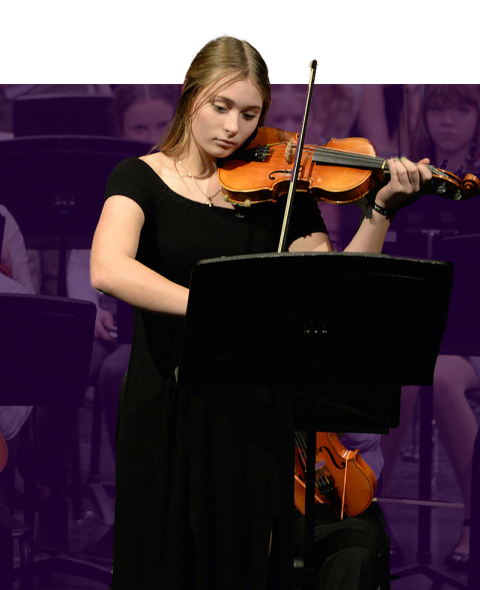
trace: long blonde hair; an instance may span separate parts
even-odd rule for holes
[[[202,48],[192,62],[187,72],[178,104],[168,135],[164,141],[157,144],[154,149],[176,159],[187,154],[191,137],[191,121],[197,110],[214,98],[221,89],[235,82],[250,78],[257,87],[262,97],[263,107],[259,119],[259,127],[264,124],[266,115],[271,99],[271,92],[267,66],[258,51],[247,42],[232,37],[224,36],[211,41]],[[202,104],[197,104],[194,112],[194,106],[198,98],[204,93]]]

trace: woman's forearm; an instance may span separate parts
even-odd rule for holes
[[[357,232],[348,246],[343,250],[346,252],[354,252],[378,254],[382,252],[386,234],[390,225],[390,221],[384,216],[374,210],[373,209],[371,218],[364,218]]]
[[[184,316],[186,312],[189,290],[186,288],[171,281],[132,258],[123,256],[112,260],[97,260],[92,256],[91,271],[91,282],[93,287],[101,292],[118,298],[134,306],[160,313],[179,316]]]

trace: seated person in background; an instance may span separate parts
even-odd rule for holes
[[[358,118],[355,124],[355,136],[367,138],[374,146],[379,155],[387,157],[393,155],[401,157],[407,154],[412,133],[417,123],[423,89],[422,85],[398,85],[364,84],[362,87]]]
[[[441,440],[449,456],[465,505],[464,521],[458,541],[443,561],[449,569],[464,570],[468,568],[471,500],[471,474],[474,443],[478,428],[475,415],[466,396],[466,391],[480,388],[480,357],[466,357],[450,355],[440,355],[437,360],[434,376],[433,396],[434,416]],[[461,175],[478,170],[480,122],[480,87],[476,85],[424,85],[423,97],[418,106],[416,123],[411,129],[411,142],[408,156],[413,161],[423,153],[430,158],[431,164],[455,173],[462,169]],[[422,227],[439,229],[449,229],[451,233],[471,233],[467,228],[478,225],[478,215],[475,215],[476,199],[458,203],[427,194],[408,208],[408,215],[415,213],[422,214]],[[407,386],[402,389],[400,425],[381,440],[385,459],[385,467],[383,472],[382,493],[387,493],[399,452],[409,429],[420,389],[420,386]],[[403,553],[392,536],[392,563],[399,565],[403,560]],[[409,250],[408,255],[425,257],[425,249],[420,252]],[[461,274],[456,274],[454,281],[461,281]],[[437,258],[437,250],[433,248],[433,258]]]
[[[314,142],[321,145],[325,144],[332,138],[342,139],[352,136],[352,128],[358,115],[362,93],[362,86],[355,84],[329,84],[329,85],[318,85],[319,92],[317,97],[312,99],[311,113],[316,123],[316,127],[323,132],[318,136]]]
[[[434,376],[433,394],[434,416],[441,440],[445,447],[457,478],[459,486],[465,502],[465,518],[460,536],[454,548],[445,558],[444,562],[447,567],[457,570],[467,570],[469,558],[470,517],[471,505],[471,484],[473,449],[478,429],[477,420],[466,396],[467,390],[480,388],[480,357],[468,357],[440,355],[437,360]],[[410,425],[421,386],[403,386],[402,391],[402,402],[399,428],[391,431],[389,435],[382,437],[382,447],[385,459],[382,487],[382,494],[388,489],[400,448],[404,441]],[[403,555],[400,549],[392,545],[394,559],[401,563]]]
[[[361,97],[361,85],[315,85],[311,105],[305,139],[305,144],[322,145],[329,141],[332,137],[341,138],[349,137],[352,126],[357,116]],[[307,89],[307,85],[291,84],[272,85],[272,102],[266,118],[266,126],[289,130],[296,130],[300,133],[304,117]],[[335,251],[341,251],[351,240],[360,224],[362,216],[360,211],[356,206],[331,204],[325,201],[319,201],[319,208],[327,226],[330,240]]]
[[[361,85],[316,85],[314,89],[306,132],[305,143],[320,145],[327,143],[332,137],[341,138],[348,137],[357,116],[361,94]],[[267,115],[266,126],[301,132],[307,94],[307,86],[296,84],[278,84],[272,86],[272,103]]]
[[[127,370],[130,345],[126,344],[116,348],[115,322],[116,302],[113,298],[97,293],[90,285],[90,250],[73,250],[69,259],[67,280],[69,297],[93,301],[97,307],[97,314],[92,370],[99,374],[99,392],[103,400],[110,441],[113,453],[115,454],[115,437],[118,396],[121,383]],[[120,137],[131,140],[136,140],[156,144],[167,128],[179,97],[180,89],[179,85],[149,85],[119,85],[115,88],[113,108],[116,125]]]
[[[97,307],[97,316],[90,374],[90,383],[97,383],[97,393],[102,399],[109,439],[112,451],[115,457],[115,442],[118,400],[122,381],[127,371],[131,345],[126,343],[117,345],[116,321],[116,300],[94,290],[90,284],[90,250],[72,250],[67,269],[67,279],[68,293],[70,297],[94,302]],[[147,142],[153,145],[157,143],[171,120],[179,95],[180,87],[176,85],[117,85],[114,94],[114,114],[119,136],[126,139]],[[113,526],[101,539],[83,549],[82,556],[99,561],[111,561],[113,552]]]
[[[55,441],[61,450],[59,461],[53,465],[52,456],[52,430],[54,426],[52,407],[39,407],[36,414],[37,453],[38,459],[41,501],[39,509],[39,521],[34,548],[35,554],[58,552],[69,554],[68,524],[69,506],[65,498],[69,466],[78,434],[78,407],[66,406],[61,409],[62,413],[62,422],[59,430],[55,432]],[[67,266],[67,294],[70,298],[93,302],[98,307],[94,331],[94,339],[88,379],[88,385],[98,386],[100,373],[106,360],[114,356],[118,350],[116,345],[117,337],[114,316],[116,309],[115,301],[111,297],[100,295],[90,286],[89,267],[89,250],[74,250],[70,254]],[[122,378],[126,371],[129,350],[124,350],[126,358],[119,369]],[[52,500],[52,492],[55,486],[60,492],[60,498]]]
[[[0,292],[8,293],[36,294],[31,280],[28,264],[28,258],[25,247],[24,239],[19,227],[14,218],[5,206],[0,205],[0,214],[5,220],[4,234],[1,249],[0,284]]]
[[[8,461],[5,467],[0,473],[0,578],[3,590],[13,590],[13,542],[12,535],[13,525],[15,473],[20,436],[20,431],[30,415],[32,406],[0,406],[0,436],[6,440],[8,449]],[[3,463],[2,458],[0,455],[0,463]],[[0,453],[2,448],[0,444]]]
[[[0,85],[0,139],[4,135],[13,137],[14,125],[14,104],[16,100],[22,98],[49,95],[99,95],[112,96],[112,87],[107,84],[23,84],[19,85],[9,84]],[[32,249],[27,252],[30,260],[30,271],[36,293],[57,296],[58,258],[58,251],[46,249],[38,250]]]
[[[32,406],[0,406],[0,434],[7,441],[9,458],[7,465],[0,474],[0,579],[2,583],[2,588],[8,590],[13,587],[13,544],[11,535],[12,531],[13,500],[19,433],[23,425],[27,420],[32,410]],[[29,276],[28,263],[23,236],[18,225],[13,217],[5,206],[0,205],[0,214],[5,220],[3,242],[1,246],[0,293],[30,295],[35,293]]]
[[[67,291],[70,298],[93,302],[97,308],[93,348],[89,376],[89,384],[99,386],[97,394],[102,395],[105,388],[109,388],[110,384],[103,379],[104,366],[107,362],[107,374],[115,373],[116,359],[120,362],[117,368],[119,382],[114,395],[117,399],[121,382],[127,370],[130,345],[126,344],[117,347],[117,330],[115,318],[117,309],[116,302],[113,298],[99,293],[91,287],[89,270],[90,260],[90,250],[78,250],[74,249],[71,253],[67,267]],[[106,416],[109,435],[113,452],[115,437],[115,425],[108,412]]]
[[[145,85],[118,85],[114,92],[114,116],[118,135],[124,138],[147,142],[153,146],[158,142],[171,120],[180,94],[180,86],[168,84],[162,85],[156,84]]]
[[[420,107],[417,123],[412,133],[409,156],[414,162],[420,153],[426,153],[434,166],[447,168],[451,172],[460,175],[480,169],[480,85],[457,85],[425,85],[425,91]]]

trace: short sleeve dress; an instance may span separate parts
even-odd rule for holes
[[[283,388],[252,388],[247,392],[232,387],[222,398],[227,400],[222,408],[214,407],[203,398],[176,385],[175,370],[178,366],[183,320],[136,308],[134,333],[126,385],[120,396],[117,430],[116,499],[112,590],[259,590],[288,588],[292,560],[290,541],[293,497],[293,421],[288,392]],[[199,260],[223,256],[277,251],[284,206],[271,203],[257,205],[242,211],[205,205],[185,198],[171,190],[146,162],[136,158],[127,158],[115,168],[108,181],[105,196],[122,195],[133,199],[145,213],[136,259],[174,282],[188,287],[192,268]],[[326,230],[316,203],[298,198],[293,212],[290,239]],[[271,532],[273,543],[269,558]]]

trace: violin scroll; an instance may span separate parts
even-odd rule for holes
[[[480,181],[475,175],[471,174],[466,174],[461,183],[461,194],[466,198],[471,198],[477,196],[480,192]]]

